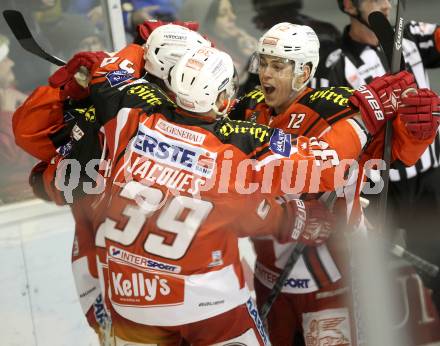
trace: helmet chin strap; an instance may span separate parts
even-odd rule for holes
[[[228,97],[226,106],[224,107],[222,111],[220,111],[216,104],[214,105],[212,109],[215,113],[217,115],[217,119],[220,118],[224,117],[227,113],[230,107],[231,103],[231,98],[229,98]]]

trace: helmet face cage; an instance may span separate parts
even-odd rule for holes
[[[257,64],[258,66],[257,73],[261,73],[260,72],[263,68],[267,68],[266,65],[270,66],[271,64],[272,63],[267,64],[264,60],[263,55],[258,54],[256,60],[257,58]],[[293,67],[292,68],[293,73],[295,73],[294,69],[295,63],[295,62],[286,58],[279,58],[279,60],[276,60],[276,63],[286,64],[285,65],[289,64]],[[288,72],[283,69],[282,71],[274,71],[274,75],[278,77],[291,77],[292,73]]]
[[[204,113],[214,109],[217,112],[216,104],[219,94],[225,91],[228,99],[235,97],[237,86],[237,80],[234,76],[234,66],[231,58],[228,54],[211,47],[198,47],[187,52],[178,62],[172,70],[170,74],[171,83],[171,89],[176,95],[176,102],[182,108],[189,111],[197,113]]]
[[[296,83],[297,78],[303,74],[305,65],[309,63],[312,65],[309,80],[313,78],[319,62],[319,41],[317,36],[313,29],[304,25],[296,25],[289,23],[279,23],[267,31],[260,39],[258,45],[258,53],[261,55],[266,55],[278,57],[286,59],[294,63],[294,74],[292,84],[292,90],[298,90],[303,88],[308,81],[300,84]]]
[[[201,46],[211,46],[211,42],[205,39],[198,33],[187,28],[173,24],[168,24],[157,28],[151,34],[144,45],[144,50],[145,68],[147,72],[165,81],[165,83],[168,87],[167,78],[171,67],[175,65],[179,58],[185,54],[189,50],[194,47]]]

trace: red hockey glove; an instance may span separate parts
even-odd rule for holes
[[[52,87],[61,88],[62,90],[61,96],[64,99],[68,97],[77,100],[87,97],[89,93],[89,89],[83,87],[78,84],[74,77],[81,67],[83,67],[90,71],[94,65],[101,62],[108,55],[101,51],[97,52],[81,52],[76,54],[68,61],[66,65],[60,68],[49,77],[49,83]]]
[[[196,22],[187,22],[181,21],[167,22],[159,20],[146,20],[141,24],[137,26],[137,30],[140,37],[145,41],[146,41],[152,32],[153,31],[157,28],[163,25],[170,24],[174,24],[182,26],[194,31],[197,31],[200,25]]]
[[[416,138],[420,140],[427,139],[435,135],[438,128],[440,119],[439,116],[439,98],[437,94],[431,90],[427,89],[418,89],[417,92],[403,94],[401,98],[401,103],[399,106],[398,113],[401,119],[405,124],[409,132]]]
[[[152,32],[157,28],[164,25],[169,24],[169,22],[167,22],[159,20],[145,20],[143,23],[138,25],[137,28],[138,33],[143,40],[146,41]]]
[[[317,246],[322,244],[329,238],[334,218],[330,212],[322,203],[317,200],[304,201],[299,199],[293,199],[295,200],[288,201],[285,206],[287,213],[288,224],[290,227],[290,241],[294,241],[302,243],[308,246]]]
[[[374,78],[370,84],[361,86],[350,98],[352,104],[359,108],[362,119],[370,134],[375,135],[384,125],[388,119],[392,119],[396,116],[396,112],[400,99],[401,93],[409,88],[415,88],[416,86],[413,75],[405,71],[392,75],[386,75]]]

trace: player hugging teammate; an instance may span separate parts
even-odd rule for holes
[[[90,52],[79,53],[49,79],[50,85],[37,88],[14,116],[14,129],[18,144],[42,161],[31,172],[31,183],[37,195],[60,204],[70,203],[76,224],[76,245],[72,254],[72,263],[82,306],[90,324],[99,333],[102,344],[125,345],[292,345],[295,330],[303,332],[307,345],[316,345],[312,341],[320,327],[315,324],[327,318],[339,319],[336,344],[356,344],[350,307],[346,299],[347,250],[341,243],[343,224],[363,228],[363,217],[359,197],[363,166],[377,156],[383,141],[381,134],[386,120],[392,120],[396,132],[392,146],[393,158],[411,166],[432,140],[415,140],[406,129],[407,122],[425,110],[413,107],[415,114],[399,111],[404,107],[432,100],[433,94],[417,90],[412,75],[406,72],[379,77],[359,90],[337,87],[314,90],[306,86],[318,65],[319,43],[313,30],[306,26],[283,23],[276,25],[261,37],[258,47],[261,88],[236,102],[238,83],[231,57],[218,49],[195,31],[180,25],[146,22],[140,29],[143,45],[132,44],[113,54]],[[245,280],[238,247],[238,237],[252,237],[258,255],[255,282],[258,307],[263,302],[285,262],[286,255],[294,242],[307,244],[305,254],[294,268],[269,316],[267,326],[262,322]],[[334,214],[319,200],[335,189],[344,189],[346,197],[336,202]],[[78,85],[75,76],[81,66],[89,69],[88,87]],[[397,100],[398,107],[387,107],[391,96]],[[420,96],[407,97],[410,88]],[[344,174],[351,166],[354,174],[348,177]]]

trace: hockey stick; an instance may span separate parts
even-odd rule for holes
[[[303,252],[306,247],[306,245],[302,243],[295,243],[290,254],[282,271],[278,277],[267,298],[260,310],[260,317],[264,324],[265,320],[266,321],[268,314],[273,304],[281,292],[283,286],[288,276],[295,265],[301,256]],[[336,191],[331,191],[324,202],[328,209],[332,209],[337,196]]]
[[[261,309],[260,316],[263,322],[265,321],[270,310],[274,302],[280,293],[284,284],[284,283],[292,269],[302,254],[305,248],[305,245],[300,243],[296,243],[293,248],[291,253],[282,271],[276,281],[273,287]],[[336,193],[334,190],[329,196],[327,203],[328,207],[336,197]],[[388,139],[391,144],[391,138],[392,132],[387,130],[388,135]],[[386,172],[388,176],[390,158],[389,157]],[[391,131],[391,122],[387,122],[387,127],[389,126]],[[388,191],[388,181],[385,183],[386,187],[386,191]],[[377,11],[377,15],[384,17],[382,13],[378,12]],[[392,44],[393,40],[393,33],[391,36],[391,44]],[[392,47],[392,45],[384,44],[384,46]],[[385,148],[392,146],[385,144]],[[379,40],[384,36],[378,36]],[[387,195],[385,193],[385,205]],[[385,17],[388,26],[390,26],[388,22]],[[383,22],[381,22],[380,26],[383,26]],[[389,150],[389,154],[391,154],[391,150]],[[389,37],[386,38],[388,41]]]
[[[394,32],[389,22],[383,13],[379,12],[374,12],[370,14],[368,19],[372,30],[376,35],[380,43],[388,61],[389,67],[391,73],[396,73],[401,70],[402,52],[402,46],[404,22],[403,16],[404,12],[401,1],[397,1],[397,10],[395,28]],[[385,165],[385,169],[382,173],[382,178],[384,182],[384,186],[379,201],[379,218],[378,222],[380,230],[384,231],[386,224],[387,206],[387,202],[389,182],[389,174],[391,159],[391,145],[393,133],[392,128],[392,121],[388,120],[386,124],[385,133],[385,138],[383,158]]]
[[[295,243],[283,269],[277,279],[260,311],[260,317],[263,322],[265,322],[272,306],[280,293],[286,280],[296,263],[298,261],[306,247],[303,243]],[[435,265],[427,261],[396,244],[392,244],[390,250],[391,253],[396,256],[406,260],[416,268],[434,278],[439,272],[439,268]],[[337,196],[336,191],[333,191],[329,193],[327,198],[323,202],[327,207],[328,209],[332,209]]]
[[[436,277],[439,272],[439,267],[410,252],[401,246],[396,244],[393,244],[390,250],[392,254],[405,260],[415,267],[417,269],[431,277]]]
[[[260,317],[263,322],[264,323],[271,308],[276,299],[280,293],[285,282],[289,274],[296,263],[301,256],[306,246],[302,243],[295,243],[283,270],[280,274],[267,298],[260,311]]]
[[[45,60],[58,66],[64,66],[66,62],[55,56],[51,55],[41,48],[34,38],[23,16],[19,11],[13,10],[3,10],[3,15],[9,27],[23,49]],[[74,77],[78,84],[85,88],[88,86],[89,76],[88,70],[84,67],[80,67],[79,71],[75,73]]]
[[[402,67],[402,46],[404,19],[403,18],[403,3],[399,0],[397,8],[396,28],[395,32],[386,17],[380,12],[372,12],[369,17],[370,26],[378,38],[389,64],[389,68],[393,74],[404,68]],[[382,230],[385,224],[387,204],[387,195],[389,179],[389,171],[391,155],[391,145],[392,127],[388,128],[392,121],[388,121],[385,140],[384,155],[384,159],[386,163],[386,169],[382,178],[384,179],[384,189],[381,196],[380,202],[379,219]],[[391,246],[390,252],[396,256],[405,259],[416,268],[434,278],[439,273],[439,267],[410,252],[397,244]]]
[[[29,29],[23,16],[19,11],[13,10],[3,10],[3,15],[9,27],[21,46],[23,48],[27,51],[44,59],[58,66],[64,66],[66,62],[55,56],[51,55],[41,48],[41,46],[37,43]]]

